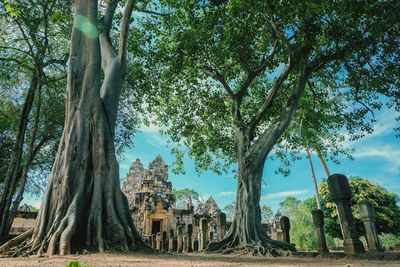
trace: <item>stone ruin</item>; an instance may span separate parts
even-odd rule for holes
[[[35,220],[38,213],[37,211],[33,211],[27,204],[22,204],[18,209],[15,217],[13,220],[10,230],[9,235],[9,239],[13,238],[25,232],[31,228],[35,226]]]
[[[169,246],[175,246],[171,251],[187,251],[196,249],[208,242],[221,239],[225,235],[226,229],[226,219],[225,214],[221,212],[215,200],[211,197],[204,202],[199,204],[195,208],[190,198],[186,200],[185,208],[181,209],[176,207],[176,200],[172,192],[172,183],[168,181],[168,168],[161,156],[157,156],[149,165],[146,170],[138,158],[133,162],[128,172],[122,187],[122,190],[127,197],[132,218],[137,229],[148,243],[155,248],[161,250],[169,250]],[[169,241],[171,234],[175,241],[166,243],[167,236]]]

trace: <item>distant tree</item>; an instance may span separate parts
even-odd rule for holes
[[[262,223],[266,223],[273,217],[273,213],[272,209],[268,206],[264,204],[260,206],[261,211],[261,215],[262,219],[261,218]],[[228,204],[222,208],[227,217],[227,221],[228,221],[232,222],[234,218],[235,206],[235,202],[231,202],[233,203]]]
[[[63,106],[64,96],[62,85],[66,80],[65,72],[68,34],[65,28],[71,23],[70,16],[60,16],[61,12],[68,10],[68,5],[59,1],[52,1],[46,0],[39,2],[27,0],[22,2],[10,1],[3,1],[0,5],[0,26],[2,30],[0,34],[0,60],[1,64],[0,75],[0,147],[1,153],[0,182],[3,181],[3,191],[0,196],[0,244],[6,240],[16,212],[22,200],[28,179],[35,174],[38,180],[48,173],[56,152],[57,144],[61,134],[64,117]],[[31,179],[30,186],[35,183],[37,179]]]
[[[232,203],[225,205],[222,210],[223,210],[223,211],[226,215],[226,217],[227,221],[232,222],[234,218],[235,206],[235,202],[232,202]]]
[[[273,212],[271,208],[267,205],[264,204],[260,206],[261,212],[261,219],[262,223],[267,223],[273,216]]]
[[[349,180],[350,187],[352,192],[352,201],[351,203],[357,231],[361,235],[365,235],[365,230],[361,220],[357,204],[361,199],[367,199],[372,204],[376,211],[377,215],[376,226],[379,234],[385,233],[388,234],[400,235],[400,208],[397,204],[400,198],[394,193],[388,192],[385,188],[374,182],[364,178],[358,177],[351,177]],[[321,197],[321,202],[325,217],[325,228],[327,233],[333,237],[337,237],[342,238],[342,235],[337,213],[335,204],[331,201],[326,181],[324,181],[319,184],[319,190]]]
[[[187,188],[183,188],[185,189],[173,189],[172,192],[174,194],[176,201],[176,207],[181,209],[186,208],[185,204],[188,199],[191,198],[193,204],[196,205],[201,201],[200,196],[200,195],[196,190]]]
[[[308,205],[295,197],[287,197],[286,199],[279,203],[279,210],[282,215],[288,216],[290,220],[291,228],[290,232],[291,242],[295,243],[298,250],[308,251],[316,249],[317,242],[315,236],[315,228],[312,222],[311,211]]]

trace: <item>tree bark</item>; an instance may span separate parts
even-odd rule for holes
[[[294,245],[271,239],[262,227],[261,222],[260,195],[261,197],[261,183],[264,164],[264,161],[253,161],[245,159],[238,162],[238,181],[235,212],[234,218],[231,226],[225,237],[219,242],[210,243],[206,250],[211,251],[221,251],[225,253],[233,251],[243,250],[255,254],[266,256],[275,256],[288,254],[288,251],[295,251]]]
[[[330,173],[325,161],[319,150],[316,148],[317,155],[321,163],[321,165],[322,165],[326,175],[326,177],[329,177],[330,175]]]
[[[318,187],[316,179],[315,173],[311,156],[311,154],[308,147],[306,148],[307,156],[309,163],[312,175],[313,182],[316,195],[315,194],[316,198],[317,208],[319,210],[321,210],[321,206],[320,201]]]
[[[126,198],[121,191],[119,180],[119,167],[115,156],[114,137],[121,82],[121,62],[104,33],[97,34],[97,1],[75,0],[74,5],[74,27],[72,31],[67,87],[66,114],[64,129],[43,203],[39,212],[31,238],[25,241],[17,247],[6,248],[16,255],[29,254],[33,252],[64,255],[76,252],[84,248],[91,250],[102,251],[109,249],[126,251],[145,246],[132,221]]]

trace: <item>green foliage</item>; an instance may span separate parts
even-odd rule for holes
[[[371,1],[367,3],[339,1],[320,1],[317,5],[308,1],[299,1],[291,3],[263,1],[213,1],[203,2],[163,0],[156,4],[156,11],[169,15],[161,16],[149,16],[141,19],[139,23],[146,29],[149,53],[145,58],[144,62],[149,79],[147,83],[154,89],[147,100],[151,110],[165,127],[164,133],[170,135],[181,151],[177,154],[188,153],[196,162],[198,170],[210,169],[217,172],[225,171],[231,162],[235,162],[238,144],[235,138],[232,114],[232,101],[224,87],[230,87],[233,94],[240,94],[242,86],[250,79],[249,86],[239,104],[240,120],[238,124],[241,129],[248,127],[253,117],[262,105],[287,61],[289,45],[297,53],[296,62],[287,77],[283,82],[265,114],[250,135],[250,143],[259,139],[268,126],[276,122],[285,106],[290,102],[293,88],[298,78],[300,54],[307,54],[306,63],[311,64],[317,60],[327,60],[311,73],[292,125],[277,142],[275,157],[281,159],[285,165],[279,170],[287,174],[287,166],[291,160],[300,158],[296,153],[309,143],[319,149],[324,157],[336,160],[338,154],[350,154],[340,143],[344,138],[340,133],[344,126],[353,140],[372,132],[374,119],[370,115],[372,110],[381,108],[385,104],[396,108],[400,108],[398,84],[399,35],[397,13],[400,4],[396,1],[382,2]],[[274,31],[270,21],[275,21],[282,32]],[[306,143],[303,139],[305,130],[308,138]],[[377,98],[378,93],[388,98]]]
[[[357,203],[363,199],[367,199],[375,209],[377,216],[376,224],[378,233],[380,234],[384,233],[398,235],[400,234],[400,207],[396,204],[399,200],[398,196],[394,193],[389,192],[378,184],[361,177],[351,177],[349,180],[350,187],[352,192],[352,199],[351,203],[357,231],[361,235],[365,235],[365,230],[359,214]],[[326,181],[324,181],[319,184],[319,188],[321,203],[325,216],[325,228],[327,233],[334,237],[342,237],[335,205],[330,198]]]
[[[66,58],[68,51],[68,41],[71,18],[68,4],[61,1],[40,1],[25,0],[23,1],[6,1],[4,6],[0,6],[0,26],[2,30],[0,37],[0,45],[1,49],[0,58],[1,62],[0,75],[0,135],[2,159],[0,173],[0,183],[5,175],[5,171],[9,166],[9,162],[16,138],[19,119],[28,89],[33,86],[35,94],[24,140],[22,164],[27,160],[29,143],[33,143],[33,159],[28,163],[29,169],[27,188],[32,193],[40,192],[50,170],[61,134],[64,118],[64,109]],[[63,12],[64,16],[58,18],[57,25],[50,20],[51,14]],[[36,120],[38,126],[37,135],[33,135],[33,130]],[[35,87],[34,78],[38,81]]]
[[[36,212],[40,210],[39,209],[31,205],[29,205],[29,207],[32,212]]]
[[[382,245],[385,249],[390,249],[388,248],[394,247],[400,245],[400,237],[399,235],[389,234],[382,234],[378,236]]]
[[[69,262],[66,266],[67,267],[90,267],[90,266],[86,264],[82,264],[78,261],[73,261]]]
[[[230,222],[232,222],[234,217],[235,211],[235,202],[232,202],[232,203],[225,205],[222,210],[223,210],[223,211],[226,215],[226,220]]]
[[[290,234],[291,242],[296,244],[296,248],[299,250],[308,251],[317,249],[317,245],[315,233],[315,228],[313,223],[311,214],[312,208],[306,203],[301,201],[294,197],[287,197],[284,201],[280,202],[279,207],[279,212],[283,215],[289,216],[291,227]]]
[[[262,217],[261,219],[262,223],[266,223],[273,217],[273,213],[272,209],[268,206],[264,204],[260,206],[261,212],[261,217]]]
[[[261,219],[262,223],[267,223],[273,216],[273,212],[271,208],[267,205],[266,206],[265,204],[260,206],[261,212]],[[222,210],[226,215],[227,221],[232,222],[234,217],[235,211],[235,202],[232,202],[232,203],[225,205]]]
[[[182,189],[174,189],[172,190],[172,194],[174,194],[176,201],[176,207],[181,209],[186,208],[185,205],[186,201],[190,198],[192,199],[194,205],[195,204],[202,200],[200,200],[200,194],[196,191],[193,189],[186,188]]]

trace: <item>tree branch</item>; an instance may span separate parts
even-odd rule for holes
[[[4,46],[0,46],[0,49],[9,50],[14,50],[20,52],[29,56],[29,57],[33,56],[28,52],[23,50],[16,47],[10,47]]]
[[[158,16],[162,16],[167,17],[165,16],[169,16],[172,14],[166,14],[153,11],[144,9],[142,8],[138,8],[140,7],[135,6],[135,11],[141,12],[144,13]]]
[[[203,66],[203,68],[204,72],[213,78],[221,83],[228,94],[231,98],[232,99],[234,98],[234,94],[232,90],[228,84],[227,83],[224,77],[218,72],[219,71],[208,66]]]
[[[291,52],[293,50],[292,47],[292,46],[289,41],[285,36],[283,32],[281,30],[277,24],[277,23],[273,18],[272,20],[271,18],[270,23],[277,37],[281,40],[288,51]]]
[[[236,97],[240,100],[245,96],[249,87],[255,78],[256,78],[265,70],[268,65],[269,61],[268,60],[273,58],[276,52],[276,42],[273,51],[263,59],[261,64],[256,70],[252,71],[249,72],[247,77],[243,82],[240,87],[239,91],[236,93]]]
[[[35,69],[31,67],[24,63],[24,62],[14,58],[8,58],[0,57],[0,61],[5,61],[17,63],[19,65],[32,71]]]
[[[107,3],[104,16],[102,18],[102,25],[104,33],[108,36],[111,29],[113,18],[117,7],[120,0],[111,0]]]
[[[255,114],[250,121],[249,126],[249,134],[252,134],[257,126],[261,120],[265,115],[272,105],[273,100],[277,94],[278,91],[284,81],[285,81],[289,74],[291,70],[293,65],[292,60],[290,55],[289,53],[288,61],[285,65],[284,69],[283,70],[279,76],[275,81],[264,102],[262,105]]]
[[[297,108],[300,101],[301,96],[304,91],[306,83],[308,79],[309,75],[308,69],[306,63],[306,57],[304,57],[300,63],[299,70],[299,75],[292,93],[288,99],[286,104],[279,116],[261,135],[255,142],[252,146],[247,155],[259,155],[259,160],[265,160],[265,158],[271,150],[276,142],[282,135],[289,125],[294,114]]]
[[[344,48],[332,53],[327,55],[323,55],[319,57],[312,62],[311,63],[309,67],[309,72],[311,73],[317,71],[323,67],[326,63],[336,59],[342,58],[345,54],[346,48]]]
[[[23,36],[23,37],[27,44],[32,57],[34,57],[35,53],[34,54],[32,45],[29,40],[23,29],[23,28],[19,21],[13,17],[15,22],[17,25],[20,31]]]
[[[125,66],[127,48],[128,36],[130,22],[132,13],[135,6],[135,0],[128,0],[125,7],[124,14],[122,20],[120,29],[119,48],[118,53],[119,57],[119,61],[121,65],[122,72],[124,72]]]

